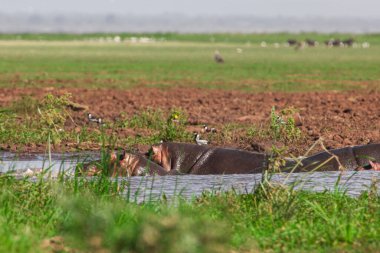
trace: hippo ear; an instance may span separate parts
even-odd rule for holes
[[[110,161],[112,162],[117,160],[117,156],[115,152],[112,152],[110,156]]]
[[[153,144],[152,149],[151,159],[156,162],[160,164],[162,161],[162,149],[161,145],[154,145]]]
[[[161,152],[161,148],[157,146],[154,146],[153,144],[152,148],[153,154],[157,154]]]

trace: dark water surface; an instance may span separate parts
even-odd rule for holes
[[[248,193],[253,191],[259,184],[262,180],[262,174],[235,174],[231,175],[192,175],[170,176],[153,176],[122,178],[114,179],[121,181],[127,181],[129,186],[126,189],[124,193],[130,200],[134,200],[138,202],[159,200],[164,196],[169,199],[180,196],[183,198],[189,199],[201,195],[203,191],[216,192],[233,190],[239,193]],[[380,195],[380,171],[348,171],[344,172],[326,172],[298,173],[286,174],[288,173],[275,174],[270,177],[271,182],[290,185],[296,183],[295,188],[300,189],[320,192],[325,190],[332,191],[336,189],[344,191],[351,196],[358,196],[364,191],[368,190],[372,183],[377,185],[377,190]],[[64,171],[68,173],[72,172],[76,164],[81,161],[87,161],[99,158],[99,153],[90,153],[52,154],[50,163],[48,156],[39,154],[31,154],[18,156],[10,153],[0,153],[0,172],[4,172],[12,170],[16,170],[16,174],[22,175],[26,170],[32,171],[43,169],[50,169],[53,175],[60,171]]]
[[[127,179],[130,183],[129,192],[126,190],[126,195],[132,200],[139,202],[157,200],[163,197],[171,198],[178,195],[186,199],[201,195],[203,191],[218,192],[232,190],[239,193],[250,193],[259,185],[262,179],[262,174],[234,174],[232,175],[193,175],[171,176],[161,176],[134,177]],[[295,183],[295,189],[299,189],[321,192],[326,190],[331,191],[338,189],[345,192],[349,195],[354,197],[358,196],[364,191],[368,190],[371,184],[376,184],[378,193],[380,194],[380,171],[365,171],[357,172],[349,171],[344,173],[338,172],[293,173],[289,174],[285,173],[272,175],[270,181],[276,183],[291,185]]]
[[[92,152],[70,153],[51,153],[50,155],[46,154],[35,154],[31,153],[23,154],[18,154],[7,152],[0,152],[0,173],[2,173],[15,170],[20,175],[25,171],[29,170],[32,171],[37,171],[42,169],[51,171],[54,175],[61,171],[71,172],[75,166],[79,162],[87,162],[92,160],[99,159],[100,155],[99,152]]]

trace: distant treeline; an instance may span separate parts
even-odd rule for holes
[[[99,33],[73,34],[59,33],[33,34],[26,33],[22,34],[0,34],[0,40],[35,40],[58,41],[83,40],[93,40],[101,38],[113,38],[117,36],[121,38],[121,41],[134,37],[145,37],[160,41],[177,41],[200,42],[227,43],[260,43],[264,41],[268,43],[282,43],[287,41],[291,38],[297,41],[304,41],[308,38],[310,38],[321,43],[335,39],[346,38],[351,38],[357,42],[368,42],[372,44],[380,44],[380,34],[347,34],[335,33],[331,34],[311,33],[299,33],[295,34],[289,33],[270,33],[266,34],[254,33],[253,34],[231,33],[203,34],[192,34],[170,33]]]

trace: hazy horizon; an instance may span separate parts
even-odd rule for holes
[[[304,32],[338,32],[367,33],[380,32],[380,17],[378,13],[380,8],[380,1],[372,0],[364,0],[360,1],[352,0],[307,0],[268,0],[264,2],[256,0],[196,0],[185,2],[170,0],[151,1],[147,0],[134,1],[128,0],[68,0],[64,1],[50,0],[2,0],[2,8],[0,12],[0,32],[4,33],[21,32],[71,32],[75,33],[88,32]]]
[[[368,18],[379,18],[380,1],[374,0],[346,0],[343,2],[340,0],[270,0],[263,1],[253,0],[195,0],[191,1],[163,0],[158,1],[144,0],[137,1],[127,0],[68,0],[64,1],[50,0],[40,0],[36,1],[26,0],[2,0],[2,12],[9,13],[16,13],[20,12],[44,14],[55,13],[65,14],[76,13],[99,14],[119,14],[150,15],[171,13],[196,16],[197,15],[250,15],[258,17],[274,17],[278,16],[293,17],[306,17],[310,16],[325,17],[345,17]]]

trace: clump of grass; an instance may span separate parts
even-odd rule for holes
[[[71,95],[67,94],[59,97],[48,94],[40,101],[27,96],[22,98],[16,102],[7,110],[0,112],[0,128],[4,130],[0,136],[3,141],[11,141],[25,143],[46,143],[49,137],[54,144],[58,143],[63,139],[67,137],[64,128],[66,120],[71,117],[67,107],[69,105]]]
[[[125,128],[144,129],[149,129],[154,130],[150,139],[151,141],[156,142],[161,140],[166,141],[183,141],[191,139],[191,134],[186,131],[185,126],[187,122],[187,115],[181,109],[173,108],[166,116],[163,111],[159,110],[148,109],[137,114],[133,116],[129,119],[122,120],[118,125]]]
[[[70,102],[71,94],[66,94],[62,96],[57,97],[49,94],[44,97],[41,103],[39,109],[38,107],[39,119],[37,122],[40,126],[42,136],[43,135],[50,135],[54,143],[60,143],[62,136],[61,132],[64,132],[64,127],[66,120],[70,117],[70,113],[66,109]]]
[[[165,123],[163,113],[161,110],[154,110],[151,108],[146,109],[148,110],[144,110],[134,115],[129,119],[123,120],[121,126],[121,127],[140,128],[147,128],[156,130],[160,129],[161,125]]]
[[[19,114],[23,116],[31,117],[36,115],[37,113],[40,102],[36,99],[30,96],[22,96],[21,99],[14,102],[13,103],[10,109],[13,112]]]
[[[253,247],[243,245],[256,245],[259,249],[277,252],[334,251],[355,252],[360,249],[375,250],[380,244],[376,238],[380,235],[380,230],[377,225],[380,221],[378,214],[380,207],[380,197],[370,198],[365,194],[358,198],[352,198],[339,191],[331,192],[314,193],[299,191],[295,191],[291,188],[265,182],[251,194],[239,195],[232,193],[223,194],[219,196],[212,195],[203,197],[199,203],[206,204],[215,219],[223,217],[231,221],[234,238],[233,244],[243,247]]]
[[[268,171],[273,173],[274,172],[281,172],[281,168],[284,168],[286,164],[285,156],[286,150],[287,152],[287,147],[280,147],[272,146],[272,150],[271,150],[269,159],[268,164]]]
[[[300,129],[296,127],[295,122],[293,115],[295,114],[295,110],[292,108],[287,108],[282,110],[278,113],[276,112],[275,107],[272,107],[270,117],[270,133],[272,137],[276,140],[280,140],[286,143],[290,143],[299,140],[302,136]]]
[[[0,111],[0,143],[4,144],[13,145],[21,144],[25,145],[45,145],[50,142],[54,145],[64,142],[74,144],[78,147],[83,144],[98,144],[100,149],[100,144],[103,137],[107,135],[108,140],[113,133],[105,133],[102,129],[93,131],[85,125],[78,126],[72,117],[72,107],[78,105],[71,101],[71,94],[68,93],[60,96],[56,96],[48,93],[43,99],[39,100],[29,96],[22,97],[20,100],[16,101],[8,108],[2,108]],[[102,128],[109,129],[108,126]],[[77,128],[72,127],[77,125]]]
[[[243,130],[244,128],[245,127],[234,123],[228,123],[224,125],[223,125],[218,136],[220,142],[228,143],[235,142],[239,142],[239,132]]]
[[[189,140],[191,135],[191,134],[185,131],[185,125],[187,121],[187,117],[185,113],[181,110],[177,109],[172,109],[166,121],[166,125],[164,125],[162,130],[160,134],[160,138],[165,141],[184,140]]]

